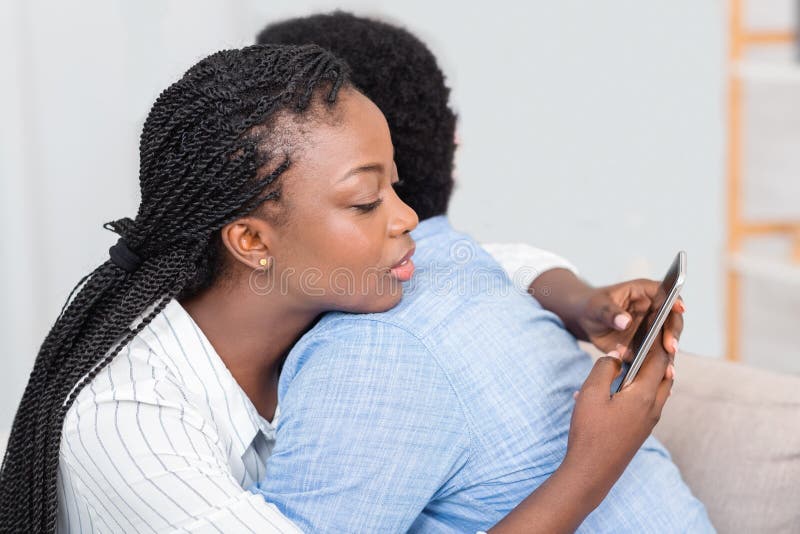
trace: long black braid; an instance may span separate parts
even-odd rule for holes
[[[282,148],[269,148],[269,124],[278,114],[309,115],[318,105],[331,107],[340,89],[349,82],[346,64],[317,46],[257,46],[219,52],[199,62],[159,96],[146,119],[140,141],[140,178],[141,202],[135,221],[124,217],[105,226],[122,236],[108,260],[79,282],[41,347],[16,415],[0,475],[0,532],[53,532],[57,513],[56,477],[62,427],[67,410],[83,387],[174,298],[187,297],[209,286],[220,273],[222,255],[219,231],[225,225],[280,195],[279,176],[292,164],[284,141],[276,141]]]

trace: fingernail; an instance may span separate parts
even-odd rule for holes
[[[674,366],[670,363],[669,365],[666,372],[667,378],[672,380],[674,381],[675,374],[674,370]]]
[[[678,351],[678,343],[677,339],[674,339],[672,343],[672,347],[673,353],[677,353]]]
[[[621,359],[619,351],[613,350],[607,354],[607,356],[618,359]]]
[[[630,324],[631,318],[624,314],[618,314],[614,319],[614,323],[617,328],[624,330]]]
[[[684,302],[682,301],[679,302],[679,303],[681,310],[682,313],[685,313],[686,311],[686,306]]]
[[[674,364],[670,364],[670,368],[672,369],[672,380],[674,381],[676,377],[676,372]]]
[[[575,391],[573,394],[573,399],[577,399],[578,395],[579,395],[579,391]]]

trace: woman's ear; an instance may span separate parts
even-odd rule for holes
[[[272,228],[265,220],[255,217],[243,217],[224,226],[221,230],[221,240],[235,262],[249,270],[258,269],[262,265],[261,261],[271,256],[270,251],[270,243],[272,236]]]

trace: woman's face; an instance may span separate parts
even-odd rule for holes
[[[274,288],[283,291],[299,306],[326,311],[374,312],[387,310],[398,303],[402,295],[402,283],[413,275],[413,241],[409,233],[419,223],[416,213],[395,194],[394,185],[398,180],[389,128],[383,114],[367,97],[352,89],[340,91],[331,119],[313,120],[302,140],[303,149],[293,159],[290,167],[281,177],[281,211],[285,211],[285,221],[275,227],[269,245],[274,264],[269,275]]]

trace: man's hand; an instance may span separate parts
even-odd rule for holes
[[[575,405],[571,420],[566,457],[553,474],[499,523],[489,533],[529,533],[574,532],[583,521],[604,499],[659,420],[664,405],[671,391],[675,373],[672,357],[660,346],[664,343],[654,343],[635,381],[613,396],[609,393],[611,386],[621,367],[620,355],[615,351],[598,359],[579,392],[575,392]]]
[[[639,325],[646,316],[657,294],[660,282],[643,279],[638,279],[600,288],[592,288],[566,269],[553,269],[542,274],[531,284],[529,291],[544,307],[560,317],[569,331],[578,339],[591,342],[604,352],[617,351],[626,359],[632,358],[627,346]],[[664,349],[673,356],[678,348],[678,341],[683,329],[683,314],[686,309],[683,301],[679,298],[670,312],[664,326],[662,340]]]

